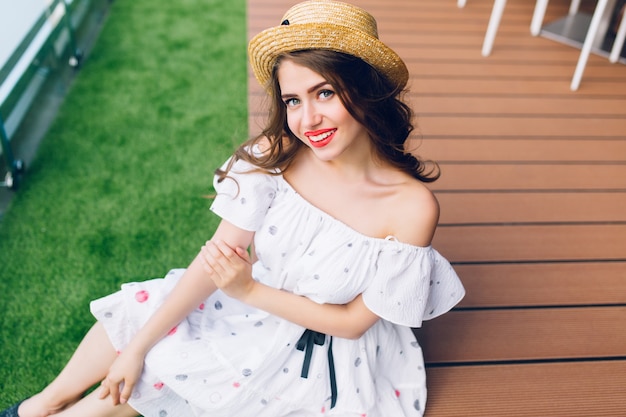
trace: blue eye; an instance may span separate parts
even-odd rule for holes
[[[283,101],[287,107],[293,107],[299,104],[300,102],[300,100],[295,98],[289,98]]]
[[[330,90],[321,90],[319,93],[319,97],[324,99],[332,97],[334,94],[334,92]]]

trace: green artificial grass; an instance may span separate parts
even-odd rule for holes
[[[247,136],[246,47],[245,0],[179,0],[171,3],[148,0],[112,2],[109,16],[93,50],[89,54],[26,175],[22,185],[0,223],[0,409],[37,392],[59,372],[93,321],[88,308],[89,301],[117,290],[123,282],[164,276],[170,268],[187,266],[202,245],[212,234],[219,220],[209,211],[213,172]]]

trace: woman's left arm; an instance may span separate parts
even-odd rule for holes
[[[201,257],[206,271],[217,287],[230,296],[250,305],[309,329],[334,336],[351,339],[357,339],[380,318],[366,307],[360,295],[350,302],[344,305],[332,304],[319,304],[306,297],[298,295],[262,284],[252,279],[251,268],[251,263],[247,252],[240,248],[233,249],[223,241],[208,241],[201,251]]]

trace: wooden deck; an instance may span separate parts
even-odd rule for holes
[[[480,50],[493,0],[469,0],[465,9],[457,9],[455,0],[351,0],[371,12],[378,19],[381,38],[404,58],[410,70],[411,101],[418,115],[419,132],[414,139],[422,156],[440,162],[444,176],[432,186],[442,206],[441,223],[433,244],[453,263],[467,288],[467,296],[456,309],[416,331],[426,354],[429,392],[426,417],[517,416],[550,417],[626,416],[626,165],[626,67],[592,54],[579,90],[571,93],[569,87],[579,50],[528,33],[534,0],[509,0],[492,55],[483,59]],[[278,23],[281,16],[297,0],[248,0],[250,35]],[[258,131],[260,88],[250,75],[250,126],[253,133]],[[570,0],[551,0],[545,22],[566,14]]]

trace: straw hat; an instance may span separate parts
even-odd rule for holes
[[[404,88],[408,80],[408,71],[406,65],[396,53],[379,40],[376,21],[370,14],[358,7],[338,1],[326,0],[311,0],[297,4],[287,11],[281,20],[281,25],[267,29],[255,36],[249,43],[248,50],[253,71],[260,84],[265,87],[270,79],[277,57],[283,53],[309,49],[323,49],[346,53],[360,58],[378,70],[397,86]]]

